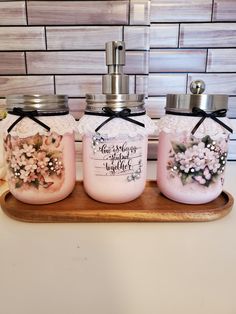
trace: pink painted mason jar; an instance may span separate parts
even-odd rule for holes
[[[4,144],[7,167],[7,176],[10,192],[20,201],[31,204],[45,204],[59,201],[67,197],[73,191],[76,176],[75,157],[74,131],[76,128],[76,123],[73,117],[69,114],[67,96],[61,95],[19,95],[7,97],[7,106],[8,114],[6,119],[2,121],[4,130]]]
[[[109,203],[122,203],[131,201],[139,197],[145,188],[146,178],[147,152],[148,134],[154,132],[154,125],[150,118],[145,114],[145,110],[143,104],[144,95],[123,95],[119,97],[112,95],[87,95],[87,107],[84,115],[79,122],[79,131],[83,137],[83,180],[85,190],[89,196],[98,201]]]
[[[209,202],[215,199],[221,194],[224,181],[224,175],[226,164],[228,148],[229,135],[232,130],[230,127],[230,122],[226,117],[228,97],[225,95],[210,95],[202,94],[205,88],[204,82],[199,80],[191,83],[190,89],[193,94],[181,95],[177,95],[171,94],[167,96],[166,115],[160,120],[159,127],[159,137],[157,171],[157,181],[160,191],[167,197],[178,202],[192,204],[201,204]]]
[[[6,110],[5,106],[1,106],[0,104],[0,180],[5,180],[6,178],[6,165],[4,153],[3,140],[2,127],[2,120],[5,118],[6,114]]]
[[[148,134],[153,133],[155,127],[151,119],[146,115],[144,105],[144,95],[129,94],[129,77],[123,73],[123,65],[125,65],[125,43],[122,41],[114,41],[106,43],[106,63],[108,67],[108,74],[103,76],[102,94],[86,95],[87,105],[84,115],[79,122],[79,131],[83,137],[83,173],[84,187],[87,194],[96,200],[108,203],[122,203],[130,201],[140,196],[145,187],[146,180],[147,148]]]

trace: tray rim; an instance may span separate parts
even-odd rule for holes
[[[67,216],[68,220],[60,220],[60,214],[49,216],[46,220],[46,216],[40,220],[29,218],[23,218],[16,215],[5,207],[5,201],[8,195],[12,195],[8,188],[0,197],[0,204],[3,212],[9,217],[15,220],[23,222],[40,223],[80,223],[84,222],[88,223],[107,222],[117,223],[118,222],[156,222],[207,222],[217,220],[224,217],[232,210],[234,202],[233,196],[228,191],[223,190],[219,196],[223,196],[226,201],[223,205],[214,209],[198,209],[197,212],[193,210],[188,210],[172,209],[168,212],[164,209],[158,209],[155,213],[153,209],[147,212],[147,209],[142,209],[137,211],[134,209],[129,209],[120,211],[117,209],[96,209],[97,216],[98,220],[90,220],[87,214],[89,210],[83,209],[79,211],[81,217],[77,217],[77,220],[70,220],[70,214],[73,211],[67,210],[64,211],[64,216]],[[146,180],[146,186],[156,184],[156,180]],[[137,217],[133,218],[127,218],[129,213],[138,213]],[[102,217],[106,211],[109,217],[107,218]],[[32,213],[34,210],[26,209],[25,212]],[[118,220],[114,220],[117,213],[119,213],[119,217]],[[76,183],[84,184],[82,180],[77,180]],[[154,214],[154,218],[147,217]],[[174,201],[172,203],[182,204]],[[42,205],[33,205],[36,206],[44,206]],[[190,205],[194,208],[195,205]],[[124,203],[120,205],[126,204]]]

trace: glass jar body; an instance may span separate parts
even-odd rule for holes
[[[31,204],[45,204],[59,201],[67,197],[72,191],[74,187],[76,178],[75,150],[74,133],[70,131],[66,132],[57,132],[54,130],[47,132],[33,132],[31,119],[25,118],[16,125],[17,132],[5,133],[4,138],[5,155],[7,163],[7,176],[10,192],[20,201]],[[58,117],[52,116],[53,122],[61,124],[64,116]],[[39,117],[40,120],[50,126],[50,117]]]
[[[194,126],[190,120],[189,129],[187,129],[186,117],[178,117],[180,129],[175,132],[166,131],[164,125],[159,135],[157,170],[157,181],[160,191],[167,197],[178,202],[192,204],[201,204],[209,202],[213,200],[219,196],[223,189],[224,175],[227,157],[229,136],[226,132],[222,131],[215,136],[205,130],[210,130],[215,122],[207,119],[201,127],[201,131],[196,136],[191,134],[192,127]],[[184,127],[181,131],[181,119],[184,119]]]
[[[4,153],[3,142],[3,135],[0,131],[0,180],[5,180],[6,178],[6,165]]]
[[[89,196],[98,201],[108,203],[122,203],[131,201],[139,197],[145,188],[146,178],[147,154],[147,135],[138,135],[134,137],[131,137],[123,135],[113,137],[103,136],[96,134],[90,135],[86,133],[83,137],[83,163],[84,161],[83,172],[84,188]]]

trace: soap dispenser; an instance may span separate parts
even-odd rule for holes
[[[109,203],[122,203],[131,201],[139,197],[145,188],[146,178],[147,153],[148,135],[154,132],[155,128],[155,124],[146,114],[144,106],[144,95],[129,94],[129,76],[123,73],[123,67],[125,64],[125,43],[122,41],[114,41],[106,43],[106,64],[108,68],[108,74],[103,76],[102,85],[102,94],[86,94],[86,100],[87,104],[84,116],[80,119],[78,127],[80,133],[83,137],[83,178],[84,188],[89,196],[98,201]]]

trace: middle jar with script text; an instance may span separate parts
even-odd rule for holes
[[[152,133],[155,128],[151,119],[146,115],[144,107],[144,95],[127,94],[129,90],[128,81],[128,76],[122,73],[122,66],[124,63],[124,42],[111,42],[107,44],[107,64],[109,68],[109,74],[103,77],[103,94],[91,95],[87,95],[87,106],[84,115],[79,122],[79,131],[83,137],[83,167],[84,187],[89,196],[101,202],[114,203],[122,203],[130,201],[138,197],[144,190],[146,179],[147,149],[148,134]]]
[[[146,178],[147,151],[148,133],[153,130],[153,125],[151,120],[145,113],[143,105],[143,95],[130,95],[129,100],[133,98],[136,100],[129,103],[126,96],[121,96],[119,102],[116,101],[112,104],[118,107],[111,109],[112,99],[112,95],[109,103],[109,97],[104,98],[101,94],[101,102],[96,104],[90,105],[93,101],[92,96],[87,96],[88,103],[85,114],[80,121],[79,130],[83,137],[83,165],[84,187],[87,193],[93,198],[100,201],[110,203],[121,203],[130,201],[138,197],[143,191],[145,186]]]

